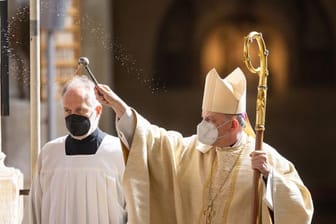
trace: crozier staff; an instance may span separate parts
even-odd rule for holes
[[[262,174],[264,181],[259,193],[264,196],[261,203],[262,224],[271,224],[273,219],[275,224],[283,224],[294,223],[307,224],[311,222],[313,211],[313,206],[310,193],[301,180],[293,164],[282,156],[272,147],[263,143],[263,151],[254,151],[255,139],[249,135],[250,126],[246,118],[246,80],[242,71],[238,68],[222,80],[214,68],[207,74],[203,98],[202,113],[202,121],[197,127],[197,134],[184,138],[179,132],[166,130],[150,123],[136,111],[130,107],[106,85],[99,84],[96,88],[96,96],[99,101],[112,108],[116,113],[118,134],[123,143],[123,148],[129,152],[123,181],[128,211],[128,223],[133,224],[163,224],[228,223],[252,223],[252,215],[253,169],[257,169]]]
[[[269,53],[266,48],[265,43],[261,35],[263,34],[253,31],[248,34],[245,38],[244,45],[244,61],[248,69],[254,74],[258,74],[259,78],[257,98],[256,107],[256,120],[255,131],[256,133],[255,150],[262,150],[262,144],[264,136],[265,124],[266,109],[267,87],[267,77],[269,74],[267,66],[267,57]],[[261,217],[259,209],[260,205],[259,204],[260,198],[259,191],[259,187],[261,180],[259,170],[254,170],[253,180],[254,190],[253,195],[252,224],[257,224],[261,221]],[[250,56],[250,45],[253,41],[255,39],[258,45],[259,51],[260,66],[257,68],[254,67]]]

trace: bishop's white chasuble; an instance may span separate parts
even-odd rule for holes
[[[233,147],[223,148],[211,148],[198,142],[197,137],[183,138],[180,133],[166,130],[151,124],[133,110],[136,122],[134,136],[129,151],[123,183],[128,211],[128,223],[133,224],[195,224],[199,223],[206,224],[246,224],[251,223],[252,200],[253,190],[252,184],[253,172],[249,155],[254,149],[254,139],[244,135],[239,143]],[[292,163],[285,159],[275,149],[264,143],[263,148],[269,155],[268,159],[273,168],[267,187],[270,194],[266,194],[265,183],[261,183],[260,195],[261,207],[261,214],[260,219],[263,224],[270,224],[273,216],[275,224],[307,224],[311,222],[313,206],[310,194],[300,178]],[[271,213],[269,207],[273,209]]]

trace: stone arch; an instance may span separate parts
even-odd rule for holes
[[[299,14],[300,25],[297,30],[297,38],[298,36],[297,44],[300,51],[298,55],[300,71],[293,82],[295,86],[304,87],[336,87],[336,72],[334,67],[335,57],[335,29],[332,24],[330,16],[326,8],[328,6],[319,1],[310,1],[308,5],[306,2],[301,2]]]
[[[156,78],[168,83],[168,87],[173,86],[185,87],[191,84],[202,85],[202,79],[206,69],[202,68],[203,48],[213,33],[223,29],[233,33],[235,41],[235,51],[240,51],[243,55],[243,37],[253,30],[262,32],[267,45],[271,53],[269,57],[269,69],[272,74],[271,78],[276,85],[272,87],[277,93],[281,93],[289,87],[300,87],[312,84],[316,86],[322,86],[335,85],[335,72],[332,65],[335,57],[332,28],[329,24],[326,11],[321,2],[311,2],[275,1],[264,3],[256,1],[234,1],[216,2],[212,1],[206,2],[192,1],[174,1],[163,20],[159,35],[155,61]],[[230,71],[237,65],[245,67],[240,59],[233,60],[228,57],[225,58],[232,61],[221,70],[224,74]],[[326,79],[322,79],[314,74],[320,72],[322,67],[323,74],[329,72]],[[317,34],[311,35],[312,30],[319,30],[324,36],[321,40]],[[312,18],[308,24],[304,21],[307,16]],[[323,44],[313,45],[322,40]],[[241,48],[236,44],[241,41]],[[310,8],[317,8],[316,12]],[[229,47],[234,48],[227,42]],[[305,9],[301,10],[304,5]]]
[[[168,9],[160,26],[154,55],[154,78],[156,85],[168,87],[182,87],[189,86],[192,82],[191,72],[189,64],[192,56],[192,52],[190,40],[193,34],[194,12],[192,3],[188,1],[174,1]]]
[[[285,91],[288,85],[288,71],[290,71],[288,49],[290,49],[290,39],[294,39],[294,28],[289,26],[285,26],[277,21],[273,21],[264,17],[266,13],[259,13],[258,11],[264,11],[264,7],[269,10],[268,6],[259,6],[257,11],[250,10],[246,10],[246,5],[228,4],[216,8],[215,12],[211,9],[203,14],[203,18],[200,18],[196,28],[194,43],[194,47],[202,46],[206,43],[208,38],[215,32],[222,29],[223,39],[223,45],[228,46],[224,53],[228,55],[223,57],[222,66],[219,70],[224,75],[230,72],[237,66],[241,67],[247,76],[248,82],[252,82],[251,86],[257,86],[258,79],[252,76],[243,62],[243,46],[244,38],[249,32],[254,31],[262,32],[266,45],[267,49],[271,52],[268,58],[270,74],[269,79],[271,80],[270,84],[275,94],[280,94]],[[209,67],[202,68],[203,49],[199,49],[197,53],[199,55],[200,67],[198,69],[203,75]],[[276,18],[284,19],[284,15],[278,12]],[[282,32],[286,32],[287,36],[280,35]],[[199,83],[203,83],[204,77],[201,78]],[[253,58],[257,58],[256,54]]]

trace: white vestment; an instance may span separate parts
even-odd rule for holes
[[[124,162],[119,139],[110,135],[106,135],[100,145],[96,153],[89,155],[75,155],[67,156],[65,153],[65,142],[66,136],[61,137],[49,142],[43,147],[39,156],[36,172],[30,192],[30,222],[33,224],[121,224],[126,222],[126,218],[125,203],[121,183],[124,170]]]
[[[133,116],[125,121],[125,116],[121,117],[118,127],[119,131],[119,136],[129,150],[123,183],[128,211],[128,220],[130,224],[195,224],[199,223],[226,224],[245,224],[252,223],[253,185],[253,171],[251,164],[250,153],[254,150],[255,139],[244,134],[234,147],[218,148],[201,144],[195,135],[185,139],[179,132],[169,131],[151,124],[133,110]],[[263,144],[263,148],[267,153],[269,162],[273,168],[265,190],[265,183],[261,183],[260,194],[260,223],[271,224],[273,215],[275,224],[307,224],[311,222],[313,211],[313,206],[310,193],[301,180],[293,164],[280,155],[277,151],[267,144]],[[129,132],[129,128],[123,129],[121,122],[131,127],[134,120],[134,132]]]

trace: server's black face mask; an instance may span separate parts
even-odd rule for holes
[[[70,133],[74,136],[82,136],[86,134],[87,134],[90,129],[91,124],[90,123],[90,119],[87,117],[79,115],[73,114],[69,115],[65,118],[66,124],[66,126]]]

